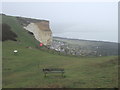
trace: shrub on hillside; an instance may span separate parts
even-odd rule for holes
[[[7,24],[3,23],[2,26],[2,41],[9,40],[18,41],[16,39],[17,35],[12,31],[11,32],[11,27]]]

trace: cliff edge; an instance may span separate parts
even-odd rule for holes
[[[52,32],[49,26],[49,21],[45,20],[32,19],[30,18],[17,17],[17,19],[23,27],[24,29],[29,31],[32,32],[37,40],[45,45],[51,45],[52,41]]]

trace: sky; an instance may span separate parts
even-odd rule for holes
[[[117,42],[118,40],[118,3],[116,2],[3,2],[2,5],[2,13],[9,15],[16,16],[30,17],[33,18],[48,20],[50,21],[50,27],[53,33],[53,36],[63,37],[70,38],[80,39],[91,40],[104,41]]]

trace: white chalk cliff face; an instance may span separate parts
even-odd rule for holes
[[[45,45],[51,45],[52,41],[52,33],[49,27],[49,22],[47,21],[43,21],[39,22],[36,22],[32,23],[32,22],[25,27],[24,28],[29,31],[32,32],[37,40]]]

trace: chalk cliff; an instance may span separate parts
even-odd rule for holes
[[[45,20],[41,20],[26,18],[22,18],[18,17],[17,19],[18,19],[23,27],[27,30],[33,33],[35,37],[37,40],[45,45],[51,45],[52,41],[52,32],[50,28],[49,27],[49,21]]]

